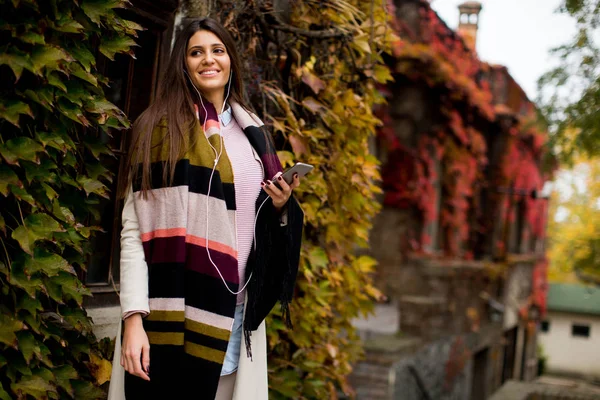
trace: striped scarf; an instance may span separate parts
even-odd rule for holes
[[[229,292],[208,257],[207,250],[231,290],[235,292],[244,284],[239,281],[235,213],[236,208],[233,170],[224,148],[216,168],[208,194],[208,184],[216,155],[208,142],[218,151],[220,147],[219,124],[216,109],[206,101],[206,132],[198,122],[190,133],[190,145],[184,157],[176,163],[174,180],[166,187],[162,180],[169,149],[162,145],[167,126],[164,120],[153,130],[151,162],[152,188],[145,201],[141,195],[139,182],[134,182],[135,206],[149,274],[149,294],[150,314],[142,321],[150,343],[151,382],[146,382],[127,373],[125,385],[127,399],[179,398],[214,399],[234,319],[236,296]],[[291,300],[298,267],[303,214],[293,195],[287,205],[288,223],[282,227],[277,213],[266,193],[262,189],[257,202],[256,240],[247,262],[246,277],[253,275],[247,287],[247,299],[244,323],[244,334],[250,357],[249,331],[256,330],[278,300],[282,303],[285,318],[289,322],[288,304]],[[237,103],[231,103],[233,115],[259,156],[263,167],[265,179],[271,179],[282,167],[260,120]],[[199,120],[203,123],[205,115],[201,106]],[[207,206],[209,220],[207,237]]]

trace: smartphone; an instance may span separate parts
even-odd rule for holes
[[[292,183],[294,175],[297,174],[300,178],[304,176],[314,168],[312,165],[298,162],[293,166],[285,171],[282,176],[288,185]],[[279,187],[276,180],[273,182]]]

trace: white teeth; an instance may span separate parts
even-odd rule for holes
[[[217,71],[213,70],[209,71],[205,71],[200,74],[202,75],[213,75],[217,73]]]

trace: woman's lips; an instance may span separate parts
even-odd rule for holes
[[[209,70],[201,72],[200,71],[199,75],[205,77],[211,77],[216,75],[221,71],[215,70]]]

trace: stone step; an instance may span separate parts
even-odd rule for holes
[[[391,303],[389,304],[376,304],[374,310],[373,314],[365,318],[357,318],[352,321],[353,326],[357,329],[359,335],[363,341],[368,340],[375,335],[379,335],[383,334],[388,335],[392,335],[398,333],[400,317],[398,308],[396,303]]]

